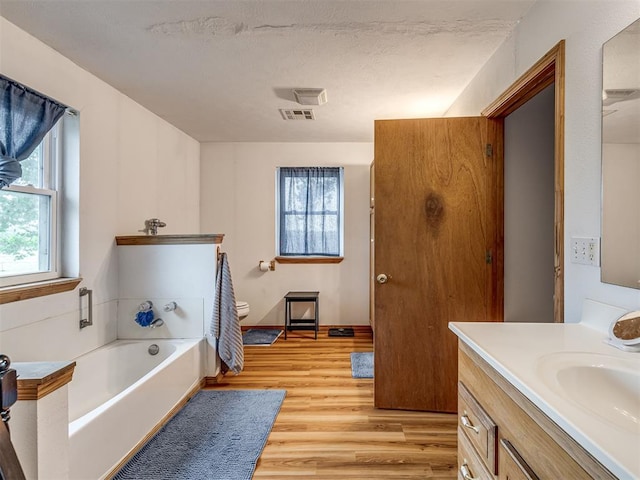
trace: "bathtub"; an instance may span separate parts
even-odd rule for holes
[[[182,339],[158,340],[118,340],[77,358],[73,378],[69,386],[69,439],[70,479],[86,480],[103,478],[179,403],[198,386],[203,375],[203,339]],[[160,346],[157,355],[150,355],[148,351],[152,343]]]

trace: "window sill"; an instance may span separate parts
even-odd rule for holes
[[[279,263],[286,264],[334,264],[341,263],[344,259],[344,257],[308,257],[300,256],[296,257],[282,256],[278,256],[274,259]]]
[[[59,278],[57,279],[12,286],[0,288],[0,304],[4,304],[24,300],[65,292],[73,290],[82,280],[82,278]]]

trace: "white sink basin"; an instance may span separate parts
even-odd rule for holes
[[[546,386],[563,396],[578,407],[603,420],[625,430],[640,435],[640,359],[624,358],[606,355],[577,352],[546,355],[539,361],[538,372]]]

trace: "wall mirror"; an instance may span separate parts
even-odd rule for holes
[[[603,282],[640,289],[640,18],[603,45],[602,191],[601,278]]]

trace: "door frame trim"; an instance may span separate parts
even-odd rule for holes
[[[555,97],[554,116],[554,189],[555,193],[554,206],[554,269],[555,273],[554,292],[554,323],[564,323],[564,129],[565,107],[565,40],[561,40],[496,99],[480,113],[486,117],[502,120],[550,85],[554,84]],[[500,197],[497,222],[498,230],[498,263],[503,269],[504,251],[504,165],[498,168],[497,196]],[[503,279],[504,271],[498,276]],[[501,286],[504,290],[504,281]]]

